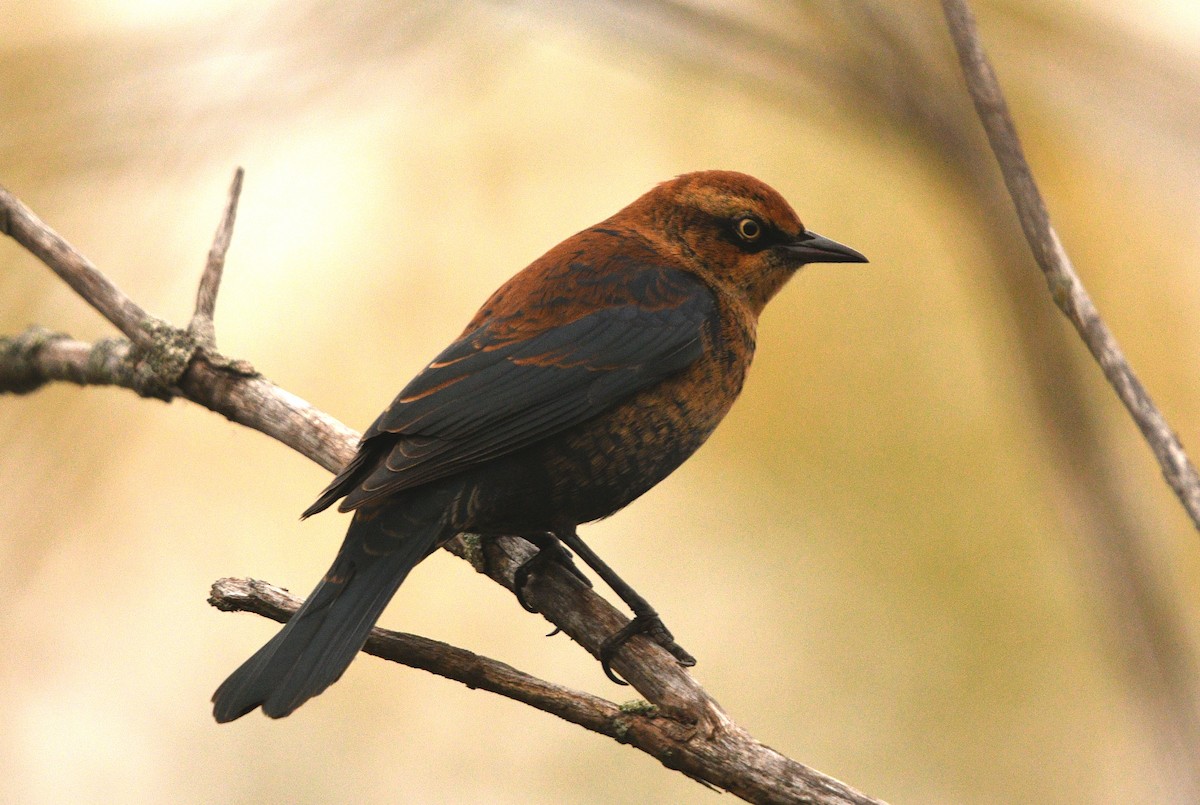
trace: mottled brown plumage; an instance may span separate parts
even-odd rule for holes
[[[338,558],[307,602],[278,635],[229,677],[214,696],[216,719],[232,720],[260,705],[270,717],[284,716],[337,679],[364,642],[368,631],[412,566],[457,533],[574,536],[575,526],[613,514],[663,479],[700,446],[727,412],[741,389],[755,347],[757,316],[798,267],[808,262],[863,262],[862,254],[806,231],[791,207],[770,187],[742,173],[711,171],[685,175],[661,184],[615,215],[556,246],[493,293],[456,341],[410,382],[365,434],[357,455],[304,515],[341,503],[355,514]]]

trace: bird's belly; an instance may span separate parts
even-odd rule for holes
[[[715,428],[720,417],[696,416],[697,402],[680,395],[655,394],[645,400],[637,399],[548,445],[546,459],[554,506],[576,522],[587,522],[605,517],[624,507],[668,476],[699,448]]]
[[[680,375],[637,393],[608,412],[480,469],[467,484],[459,500],[466,504],[453,519],[467,530],[507,532],[549,531],[607,517],[632,502],[670,474],[700,447],[728,411],[741,386],[745,366],[712,365],[705,360]]]

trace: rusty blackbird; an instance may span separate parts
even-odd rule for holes
[[[270,717],[283,717],[339,679],[410,569],[457,533],[551,535],[582,551],[575,527],[613,514],[665,478],[704,442],[737,398],[754,352],[758,314],[800,266],[816,262],[866,262],[863,254],[807,230],[780,193],[748,175],[723,170],[688,173],[660,184],[605,221],[568,238],[508,281],[487,300],[459,337],[416,376],[365,432],[356,455],[305,513],[307,517],[336,503],[354,514],[337,558],[302,607],[278,633],[224,682],[213,696],[216,721],[231,721],[260,706]],[[607,653],[636,631],[665,632],[652,609],[635,597],[635,618]]]

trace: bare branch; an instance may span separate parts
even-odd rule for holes
[[[214,354],[196,355],[179,381],[178,394],[233,421],[263,433],[288,446],[333,473],[352,457],[360,434],[259,374],[248,363]],[[89,344],[36,326],[15,337],[0,337],[0,393],[31,393],[48,382],[63,381],[83,385],[113,385],[141,392],[140,364],[136,349],[124,338],[105,339]]]
[[[336,472],[352,458],[361,434],[296,395],[278,386],[253,370],[247,362],[227,359],[205,353],[196,357],[180,381],[179,390],[182,396],[235,422],[263,433],[295,450],[331,472]]]
[[[664,714],[683,722],[694,724],[700,732],[713,733],[732,726],[732,722],[717,703],[677,661],[656,643],[642,636],[629,641],[613,660],[612,667],[644,697],[662,709]],[[560,565],[551,564],[538,571],[535,585],[526,585],[525,597],[551,622],[597,658],[603,642],[629,621],[625,616]],[[506,537],[482,540],[482,545],[475,536],[451,543],[448,550],[471,561],[475,568],[512,591],[514,571],[535,553],[533,546],[523,539]],[[480,561],[484,550],[488,551],[486,561]]]
[[[215,235],[198,289],[195,312],[187,330],[201,346],[211,350],[216,348],[214,320],[215,305],[224,267],[226,254],[230,244],[245,171],[239,166],[235,171],[229,194],[229,198],[226,209]]]
[[[657,707],[641,700],[619,706],[600,697],[541,680],[508,665],[438,641],[375,627],[363,649],[366,653],[429,672],[518,701],[646,752],[669,768],[678,770],[701,782],[715,785],[756,803],[813,803],[817,805],[839,805],[879,803],[835,781],[804,767],[753,740],[748,734],[732,725],[708,737],[660,714]],[[249,611],[283,623],[299,608],[301,601],[273,585],[250,579],[221,579],[214,583],[209,602],[222,611]],[[563,576],[578,582],[567,572]]]
[[[1112,333],[1102,319],[1073,266],[1049,218],[1046,206],[1026,160],[1014,123],[994,71],[980,41],[974,16],[965,0],[942,0],[942,6],[975,108],[995,154],[1027,240],[1047,280],[1054,302],[1075,327],[1155,454],[1167,482],[1175,492],[1196,527],[1200,530],[1200,478],[1179,440],[1134,373]]]
[[[66,381],[81,385],[116,385],[132,389],[135,385],[133,365],[129,358],[130,344],[124,339],[107,339],[90,344],[74,340],[65,334],[52,332],[41,327],[32,327],[17,337],[0,337],[0,393],[26,394],[35,391],[50,381]]]
[[[5,188],[0,187],[0,231],[10,236],[37,257],[135,344],[148,346],[154,338],[146,326],[152,322],[152,317],[95,268],[91,262],[41,220]]]
[[[616,730],[612,722],[622,713],[617,705],[594,695],[550,683],[518,670],[506,664],[445,643],[418,636],[374,627],[364,649],[366,653],[441,676],[522,702],[594,731],[616,738]],[[224,578],[213,583],[209,602],[222,611],[250,611],[283,624],[301,606],[302,600],[275,586],[258,580]]]

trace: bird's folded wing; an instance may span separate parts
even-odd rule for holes
[[[604,412],[624,398],[692,364],[701,356],[704,327],[715,317],[712,293],[692,276],[660,268],[652,307],[633,301],[593,311],[523,338],[520,328],[488,322],[462,336],[407,385],[365,434],[359,453],[304,516],[319,511],[345,495],[341,510],[348,510],[511,453]]]

